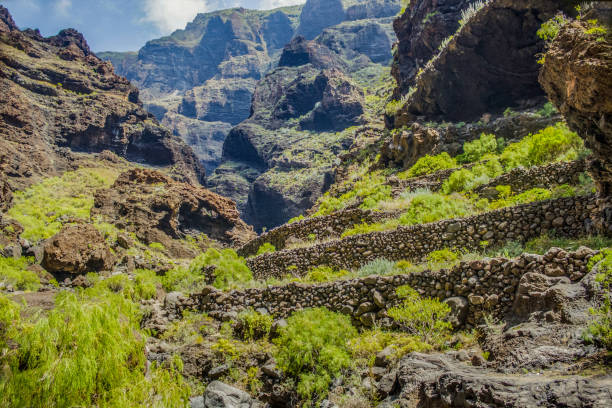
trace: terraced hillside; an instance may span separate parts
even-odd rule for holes
[[[226,166],[240,162],[261,177],[280,178],[276,186],[306,190],[298,176],[308,168],[297,164],[311,154],[291,132],[308,125],[327,126],[359,117],[359,128],[333,135],[353,138],[333,163],[333,177],[306,200],[311,208],[294,207],[295,218],[258,235],[245,223],[231,200],[103,152],[73,171],[17,191],[3,187],[5,178],[0,174],[0,386],[0,406],[227,407],[607,407],[612,405],[611,349],[612,252],[609,171],[612,167],[609,94],[612,75],[611,8],[606,2],[562,11],[548,1],[432,2],[424,0],[409,3],[394,23],[399,40],[393,72],[399,76],[395,91],[383,84],[363,115],[354,115],[355,78],[326,64],[342,64],[330,47],[313,40],[308,26],[283,50],[282,65],[258,84],[253,101],[253,116],[230,132]],[[458,118],[431,95],[429,87],[466,74],[447,65],[459,58],[485,55],[501,39],[483,28],[496,14],[510,47],[528,39],[520,58],[505,74],[525,62],[528,70],[517,82],[517,94],[486,87],[491,77],[475,75],[462,104],[486,100],[486,92],[505,96],[494,103],[469,105],[480,117]],[[447,30],[459,31],[438,50],[438,58],[419,72],[423,58],[425,39],[448,36]],[[268,139],[257,136],[262,131],[287,130],[292,157],[277,154]],[[345,15],[377,12],[356,2],[330,2],[325,7],[345,6]],[[537,95],[519,90],[534,80],[527,54],[536,61]],[[321,105],[301,105],[307,95],[323,92]],[[517,13],[525,18],[524,30],[513,31]],[[254,147],[247,154],[235,150],[240,143]],[[385,101],[384,88],[400,99]],[[269,129],[263,121],[274,119],[279,127]],[[507,97],[517,104],[500,110]],[[334,24],[314,13],[313,21]],[[408,83],[417,88],[401,98]],[[333,122],[315,119],[334,114]],[[485,64],[492,76],[497,65]],[[274,98],[274,111],[265,107]]]

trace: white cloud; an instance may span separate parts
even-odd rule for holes
[[[144,16],[141,21],[153,23],[163,33],[167,33],[180,28],[184,28],[187,23],[192,21],[198,13],[208,12],[221,9],[241,6],[246,8],[261,9],[271,9],[279,7],[304,3],[307,0],[144,0],[143,5]],[[72,1],[70,0],[59,0],[62,1]]]
[[[64,16],[67,16],[70,8],[72,7],[72,0],[60,0],[55,3],[54,8],[57,14]]]

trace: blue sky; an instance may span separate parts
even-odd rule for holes
[[[74,28],[83,33],[93,51],[135,51],[144,45],[146,41],[168,34],[177,29],[182,28],[199,13],[238,6],[254,9],[269,9],[288,5],[304,3],[306,0],[0,0],[0,4],[8,8],[17,24],[21,28],[39,28],[44,36],[56,35],[63,28]]]

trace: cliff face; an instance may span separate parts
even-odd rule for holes
[[[258,230],[277,226],[302,213],[313,205],[334,180],[334,163],[338,155],[350,147],[355,137],[355,126],[363,125],[367,120],[364,87],[376,82],[391,59],[391,46],[394,41],[391,23],[399,8],[399,1],[388,2],[365,1],[349,7],[341,3],[309,1],[303,8],[299,32],[305,27],[312,28],[304,22],[316,17],[332,6],[342,8],[341,23],[323,29],[314,40],[308,40],[306,36],[298,35],[284,48],[279,60],[279,65],[259,82],[253,95],[250,118],[231,129],[224,143],[222,162],[210,180],[211,189],[234,199],[246,220]]]
[[[564,116],[570,128],[584,138],[586,146],[592,150],[593,154],[589,164],[590,171],[599,191],[601,218],[598,227],[602,233],[610,234],[612,230],[612,102],[612,50],[610,28],[612,9],[606,9],[607,13],[595,14],[592,18],[598,20],[600,24],[608,24],[607,35],[595,32],[590,33],[588,23],[575,21],[563,26],[545,54],[544,61],[539,80],[550,99]]]
[[[248,118],[250,101],[257,82],[276,60],[281,49],[293,37],[301,7],[290,7],[269,11],[256,11],[241,9],[224,10],[200,15],[183,30],[177,31],[170,36],[151,41],[137,53],[101,53],[102,57],[110,60],[121,75],[125,76],[141,89],[146,108],[176,135],[181,137],[191,146],[208,169],[216,168],[220,160],[223,140],[231,127]]]
[[[60,32],[56,37],[44,38],[36,30],[19,31],[5,8],[0,8],[0,167],[9,178],[14,187],[21,188],[36,182],[39,178],[55,174],[69,168],[77,152],[91,153],[110,150],[129,160],[155,166],[172,166],[177,176],[192,183],[204,182],[204,171],[193,151],[181,140],[162,128],[152,116],[142,108],[137,89],[124,78],[115,75],[112,65],[97,58],[90,50],[82,35],[71,29]]]
[[[544,102],[544,93],[537,82],[539,67],[534,56],[543,50],[544,42],[537,37],[536,32],[544,22],[558,10],[559,2],[548,0],[499,0],[471,4],[472,11],[468,12],[469,1],[446,0],[439,9],[434,7],[436,2],[424,1],[411,2],[409,9],[394,25],[399,39],[397,56],[394,62],[393,72],[399,84],[396,97],[403,96],[404,103],[392,125],[399,128],[421,117],[430,120],[473,121],[485,113],[501,113],[505,108],[523,109]]]

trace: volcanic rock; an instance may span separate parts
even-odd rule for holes
[[[0,170],[6,174],[15,188],[23,188],[51,175],[55,175],[72,168],[80,153],[96,153],[109,150],[129,160],[157,166],[172,166],[182,179],[196,184],[204,181],[204,171],[192,150],[179,139],[160,126],[153,117],[142,108],[138,98],[138,90],[125,79],[114,74],[112,65],[97,58],[90,50],[82,35],[71,29],[61,31],[56,37],[44,38],[34,30],[19,31],[14,25],[7,10],[0,7],[2,27],[0,34]]]
[[[134,232],[139,239],[148,244],[158,242],[179,257],[194,255],[175,244],[173,240],[202,234],[226,244],[239,244],[253,237],[253,230],[242,221],[233,201],[218,195],[206,189],[185,183],[175,181],[157,171],[145,169],[132,169],[121,174],[111,188],[99,190],[96,194],[92,214],[101,216],[110,223],[114,223],[130,232]]]
[[[563,26],[554,40],[549,46],[544,56],[544,63],[540,75],[540,82],[551,100],[566,119],[569,127],[585,140],[586,146],[592,150],[593,154],[588,166],[597,187],[600,196],[599,209],[601,215],[596,222],[599,230],[608,235],[612,230],[612,103],[610,96],[612,92],[612,51],[610,27],[606,35],[589,34],[586,22],[574,21]]]
[[[59,233],[47,240],[44,245],[44,253],[41,265],[48,271],[53,273],[55,272],[77,274],[109,270],[113,267],[114,259],[106,242],[103,236],[96,228],[89,224],[81,224],[77,225],[64,227]]]

